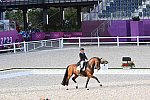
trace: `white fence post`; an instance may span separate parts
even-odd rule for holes
[[[46,47],[47,46],[46,41],[43,42],[45,43],[44,46]]]
[[[117,46],[119,46],[119,37],[117,35]]]
[[[45,46],[44,45],[44,42],[42,40],[41,42],[41,47]]]
[[[34,42],[34,44],[34,50],[36,47]]]
[[[26,43],[24,40],[24,52],[26,53],[27,52]]]
[[[61,48],[61,39],[59,39],[59,48]]]
[[[79,36],[79,49],[81,46],[81,38]]]
[[[50,47],[52,47],[52,41],[50,39]]]
[[[16,53],[16,45],[17,44],[13,43],[14,49],[14,53]]]
[[[98,36],[98,49],[100,46],[100,39],[99,41],[100,38]]]
[[[139,36],[137,36],[137,46],[139,46]]]
[[[61,38],[61,48],[63,48],[64,47],[63,42],[63,40],[65,39]]]
[[[29,42],[27,42],[26,52],[27,51],[28,53],[29,49]]]

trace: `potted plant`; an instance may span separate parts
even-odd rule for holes
[[[133,61],[128,61],[125,63],[124,61],[122,64],[123,69],[133,69],[131,68],[135,67],[135,65]]]
[[[106,60],[102,60],[101,62],[101,66],[102,70],[108,70],[108,61]]]

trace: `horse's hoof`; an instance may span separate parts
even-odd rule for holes
[[[102,84],[99,85],[102,87]]]
[[[76,89],[78,89],[78,86],[76,86]]]
[[[89,90],[89,88],[86,89]]]
[[[68,88],[65,90],[70,90]]]

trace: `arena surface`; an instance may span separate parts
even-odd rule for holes
[[[97,75],[103,85],[103,87],[99,87],[99,86],[95,80],[91,79],[89,83],[89,89],[91,90],[87,90],[83,87],[85,86],[86,78],[82,77],[80,77],[77,79],[79,87],[79,89],[75,89],[75,85],[71,80],[70,83],[69,90],[66,90],[66,87],[60,85],[61,81],[62,81],[63,75],[58,75],[54,74],[56,75],[33,75],[23,76],[5,79],[1,79],[0,82],[0,88],[1,86],[0,93],[0,99],[3,100],[39,100],[43,97],[47,97],[51,98],[50,100],[101,100],[149,100],[150,90],[150,75]]]
[[[129,72],[131,73],[136,71],[132,70],[124,70],[118,69],[120,70],[111,70],[112,73],[96,74],[103,85],[103,87],[99,87],[99,84],[93,79],[90,80],[89,85],[89,91],[84,88],[86,82],[86,78],[80,76],[77,80],[79,85],[79,89],[75,89],[75,85],[71,79],[69,88],[68,92],[65,87],[60,84],[62,80],[64,71],[56,71],[50,75],[50,71],[45,70],[41,71],[37,70],[22,70],[0,71],[0,100],[40,100],[40,98],[48,97],[52,100],[110,100],[149,100],[150,92],[150,77],[149,70],[150,69],[146,70],[147,74],[144,74],[145,70],[137,74],[126,74]],[[0,62],[1,64],[0,69],[19,68],[55,68],[53,67],[60,68],[66,68],[70,63],[75,63],[80,59],[78,58],[79,48],[69,48],[50,50],[46,50],[26,53],[10,54],[0,54]],[[89,47],[87,46],[85,47],[88,58],[95,56],[102,57],[109,61],[109,67],[120,68],[122,56],[129,56],[133,59],[135,63],[137,68],[149,68],[150,50],[149,52],[150,46],[143,46],[137,47],[133,46],[123,47],[125,46],[119,47],[99,47],[101,48],[93,47]],[[115,74],[114,72],[123,72],[119,74]]]
[[[31,52],[27,53],[9,54],[0,54],[0,65],[1,63],[0,69],[19,68],[66,68],[69,64],[76,63],[79,61],[79,57],[78,52],[79,54],[79,48],[75,47],[73,48],[54,49],[53,49]],[[112,68],[120,68],[122,63],[122,57],[125,56],[130,56],[133,60],[136,66],[136,68],[150,68],[150,64],[149,66],[150,60],[149,62],[150,56],[150,46],[138,46],[140,47],[134,46],[119,46],[121,47],[112,46],[108,47],[110,46],[104,47],[106,46],[100,46],[102,47],[98,48],[95,46],[84,46],[86,54],[89,59],[96,56],[99,57],[103,57],[103,59],[105,59],[109,61],[109,67]]]

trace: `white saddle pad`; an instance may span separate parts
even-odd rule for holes
[[[80,66],[77,66],[77,70],[80,70]]]

